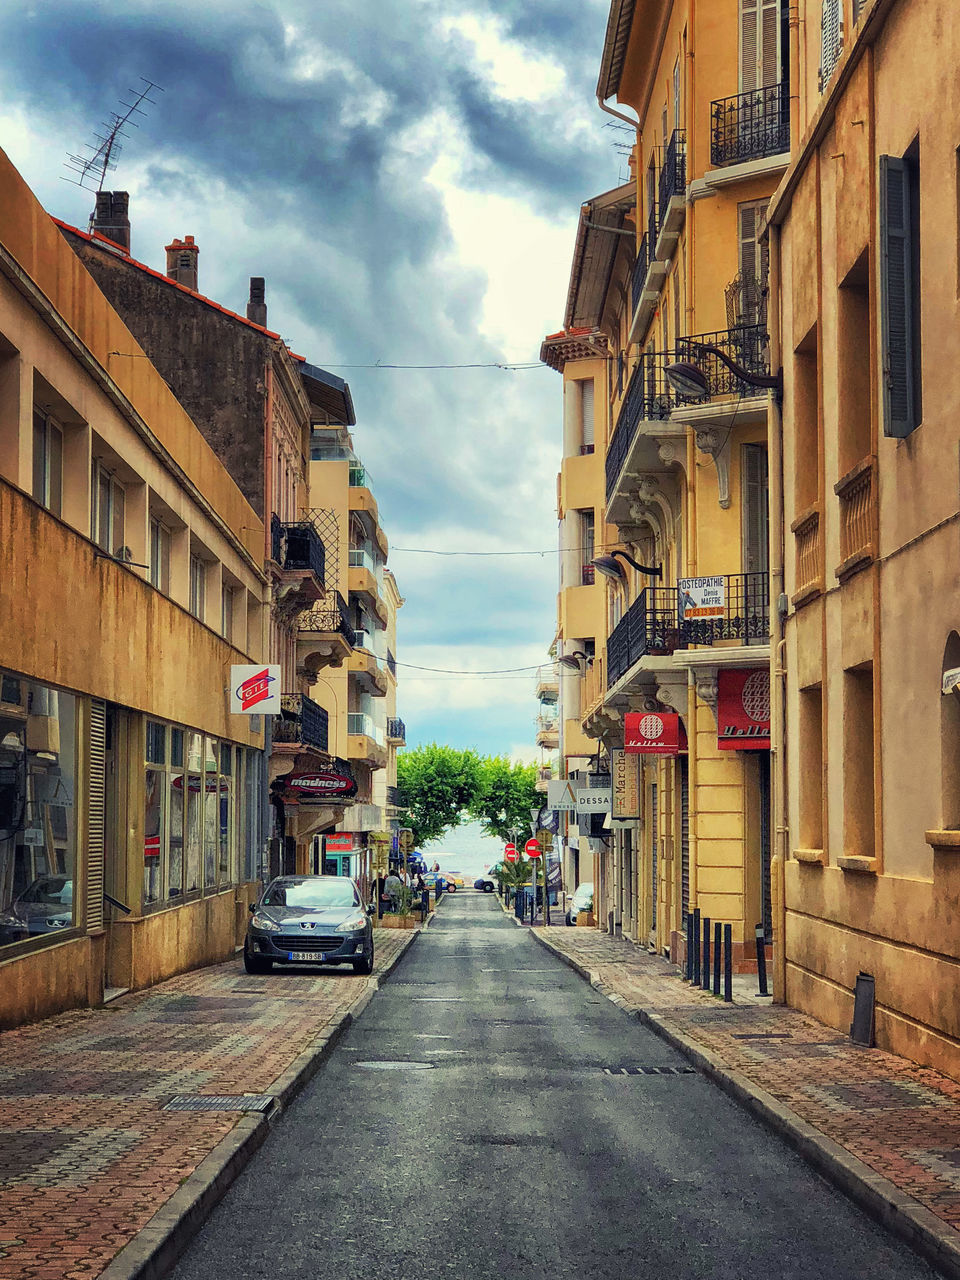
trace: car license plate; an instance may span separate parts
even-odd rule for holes
[[[288,952],[288,960],[295,962],[302,962],[323,961],[327,958],[325,953],[311,952]]]

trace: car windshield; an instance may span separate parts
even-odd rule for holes
[[[350,880],[321,880],[284,881],[271,886],[263,900],[263,905],[268,906],[316,908],[325,909],[345,908],[359,904],[360,900]]]

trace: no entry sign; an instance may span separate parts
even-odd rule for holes
[[[517,861],[518,857],[516,846],[512,843],[508,843],[505,847],[504,859],[512,864]]]
[[[524,850],[527,857],[533,859],[537,859],[541,857],[541,849],[537,840],[532,838],[526,842]]]

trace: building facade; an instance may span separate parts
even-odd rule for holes
[[[960,842],[960,626],[958,615],[957,375],[951,353],[957,331],[956,26],[933,0],[822,4],[801,0],[796,17],[822,39],[801,44],[796,60],[794,127],[802,143],[770,209],[770,253],[775,281],[775,349],[784,373],[782,453],[772,470],[771,494],[782,515],[773,558],[782,569],[784,660],[776,669],[777,738],[785,748],[776,822],[784,831],[785,952],[778,976],[780,995],[839,1029],[849,1027],[858,974],[873,980],[877,1044],[959,1076],[960,1023],[952,993],[959,952],[955,928]]]
[[[7,159],[0,153],[0,592],[5,606],[0,611],[0,1025],[10,1026],[72,1007],[99,1003],[109,991],[142,987],[181,970],[230,957],[245,928],[246,908],[261,874],[265,791],[264,720],[230,714],[230,666],[263,661],[267,648],[261,518]]]

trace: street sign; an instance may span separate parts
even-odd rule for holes
[[[263,714],[279,714],[281,710],[281,665],[243,664],[230,666],[230,709],[232,714],[258,715]]]
[[[518,853],[515,844],[509,842],[505,847],[504,857],[506,861],[513,863],[518,860]]]
[[[576,794],[577,803],[576,807],[578,814],[600,814],[609,813],[611,809],[611,790],[607,788],[587,788],[581,787]]]
[[[536,839],[530,839],[525,843],[524,851],[527,857],[533,859],[537,859],[541,857],[541,849],[539,843]]]
[[[414,847],[414,832],[410,829],[401,829],[399,833],[399,845],[400,851],[406,854],[413,851]]]
[[[548,808],[555,811],[576,811],[576,800],[573,782],[567,778],[548,781]]]

